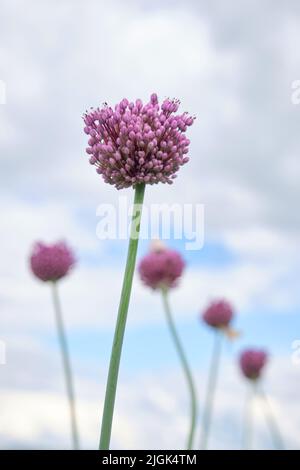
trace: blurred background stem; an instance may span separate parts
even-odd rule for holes
[[[253,407],[255,398],[260,398],[262,402],[264,414],[266,419],[267,424],[269,428],[273,444],[275,449],[280,450],[284,450],[284,445],[282,437],[278,426],[274,416],[272,408],[266,395],[263,390],[260,386],[259,381],[254,380],[250,385],[249,389],[249,393],[247,401],[247,409],[244,429],[243,444],[243,450],[252,450],[253,428],[253,419],[254,411]]]
[[[278,450],[284,450],[284,445],[282,437],[278,426],[274,416],[273,411],[268,398],[262,388],[260,388],[258,393],[260,398],[262,399],[266,419],[270,432],[274,447]]]
[[[251,450],[253,442],[253,417],[254,411],[253,409],[254,405],[254,401],[256,394],[256,383],[249,383],[249,387],[247,387],[247,393],[245,405],[244,420],[243,432],[242,447],[243,450]]]
[[[121,354],[129,304],[135,267],[139,236],[143,202],[145,189],[145,184],[140,184],[135,187],[134,207],[133,207],[129,245],[121,295],[115,332],[113,342],[109,367],[103,413],[100,440],[100,450],[109,450],[116,392]]]
[[[64,374],[65,376],[66,387],[69,405],[72,437],[73,446],[74,450],[79,450],[79,440],[77,423],[76,416],[75,399],[70,359],[67,341],[65,331],[59,297],[58,293],[57,282],[55,281],[51,283],[54,308],[56,320],[59,341],[61,350]]]
[[[167,321],[172,338],[180,360],[183,368],[184,374],[186,378],[190,394],[190,402],[191,412],[190,425],[188,437],[187,442],[187,451],[193,448],[196,420],[197,411],[196,394],[191,372],[183,349],[178,335],[176,329],[171,312],[169,302],[167,289],[162,288],[162,294],[164,309],[166,315]]]
[[[221,355],[222,337],[223,333],[216,328],[214,335],[214,341],[209,374],[208,382],[205,399],[203,416],[202,425],[202,431],[200,441],[200,450],[206,450],[207,448],[210,430],[213,408],[217,379],[220,360]]]

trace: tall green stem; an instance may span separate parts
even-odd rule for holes
[[[126,264],[121,295],[116,326],[115,331],[112,348],[107,381],[105,399],[103,413],[99,449],[108,451],[110,444],[113,416],[120,361],[123,341],[130,298],[138,244],[143,201],[145,188],[145,184],[138,184],[135,189],[134,206],[132,216],[130,238]]]
[[[222,338],[222,332],[216,330],[214,340],[213,350],[210,367],[209,376],[205,399],[204,407],[204,411],[202,425],[202,430],[200,442],[200,449],[204,450],[207,448],[212,416],[214,399],[215,395],[218,373],[219,366],[221,354]]]
[[[65,331],[60,303],[59,299],[57,286],[57,282],[51,282],[54,307],[55,314],[59,341],[61,350],[64,373],[65,377],[66,387],[69,405],[72,437],[73,446],[75,450],[79,450],[79,440],[76,416],[75,399],[73,383],[71,366],[69,354],[67,341]]]
[[[196,394],[192,376],[188,363],[178,335],[176,329],[171,312],[166,289],[162,289],[162,293],[164,308],[166,315],[167,321],[174,344],[181,362],[182,366],[187,382],[190,394],[190,398],[191,418],[189,432],[187,442],[187,450],[191,450],[193,446],[195,430],[196,422],[197,409]]]

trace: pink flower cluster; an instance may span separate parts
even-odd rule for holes
[[[224,300],[218,300],[220,301],[215,301],[210,304],[203,313],[202,317],[205,323],[212,327],[217,328],[227,327],[231,321],[233,316],[233,308],[229,303]]]
[[[255,380],[259,378],[261,374],[261,372],[267,361],[268,357],[266,352],[261,350],[253,349],[248,349],[243,352],[240,357],[240,367],[245,377],[252,380]]]
[[[87,152],[90,156],[90,164],[97,166],[97,172],[102,175],[104,181],[115,186],[120,189],[136,185],[140,183],[155,184],[160,182],[171,184],[180,166],[188,162],[188,149],[190,141],[186,138],[185,134],[187,127],[192,125],[195,118],[186,113],[175,115],[179,106],[179,101],[167,99],[159,106],[157,94],[152,94],[149,102],[145,106],[139,98],[134,103],[124,99],[112,109],[105,104],[102,108],[92,109],[84,115],[85,133],[89,136]]]
[[[177,251],[165,248],[152,251],[141,260],[138,268],[141,279],[145,284],[153,289],[162,288],[172,288],[176,286],[185,266],[185,263],[181,256]]]
[[[69,247],[63,242],[58,242],[51,245],[47,245],[38,241],[34,246],[30,259],[31,269],[34,275],[44,282],[49,281],[56,281],[67,275],[75,263],[75,259],[73,254]]]

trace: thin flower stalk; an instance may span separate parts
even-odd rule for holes
[[[113,418],[118,378],[121,355],[131,292],[137,252],[142,212],[142,206],[144,197],[145,185],[141,184],[136,186],[133,213],[131,227],[130,239],[125,270],[116,326],[111,354],[106,389],[103,413],[99,447],[102,451],[109,449],[111,436]]]
[[[175,325],[171,311],[168,296],[168,290],[162,287],[162,296],[164,309],[166,316],[167,322],[172,339],[180,361],[187,384],[189,392],[190,398],[190,421],[186,447],[187,451],[193,449],[195,431],[197,415],[197,403],[196,392],[192,375],[188,362],[186,355],[183,348],[178,334]]]
[[[50,284],[59,343],[60,347],[68,401],[69,407],[72,441],[74,450],[80,449],[79,436],[76,414],[75,397],[70,357],[65,329],[58,291],[58,282],[70,273],[74,266],[76,261],[72,251],[65,242],[59,242],[52,244],[46,244],[38,241],[34,246],[30,258],[30,265],[32,273],[41,281]]]
[[[233,309],[230,303],[222,299],[220,300],[215,300],[209,304],[202,314],[202,321],[212,330],[214,334],[213,349],[212,353],[207,386],[204,402],[203,418],[200,439],[200,449],[206,450],[208,446],[211,428],[211,424],[213,415],[214,402],[216,393],[217,382],[220,364],[223,336],[225,335],[232,339],[237,336],[237,332],[230,328],[230,324],[234,315]]]
[[[69,406],[70,418],[70,422],[72,437],[73,446],[74,450],[79,450],[79,439],[77,421],[76,414],[75,393],[74,395],[73,376],[71,366],[70,356],[65,330],[61,308],[59,296],[58,291],[57,281],[51,282],[52,289],[52,293],[55,316],[59,342],[61,351],[62,361],[64,373]]]
[[[209,438],[212,418],[214,401],[216,392],[217,381],[218,375],[221,356],[222,342],[222,333],[219,331],[215,331],[213,345],[213,350],[212,354],[207,388],[205,396],[204,407],[204,411],[202,421],[202,426],[200,444],[200,450],[206,450],[208,445]]]

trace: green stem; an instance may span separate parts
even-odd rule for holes
[[[248,388],[245,406],[244,424],[243,435],[243,450],[251,450],[252,446],[253,432],[253,410],[254,400],[256,393],[256,386],[255,381],[252,385],[252,382]]]
[[[196,422],[197,409],[196,394],[192,376],[188,363],[178,335],[176,329],[172,316],[168,299],[167,289],[162,289],[162,293],[164,308],[168,324],[173,341],[182,365],[183,370],[185,375],[190,393],[191,413],[191,419],[188,437],[187,442],[187,450],[191,450],[193,446]]]
[[[206,393],[203,418],[202,431],[200,442],[200,449],[204,450],[207,448],[212,416],[214,399],[216,388],[217,379],[220,360],[221,355],[222,337],[222,332],[216,331],[214,341],[213,350],[210,367],[208,383]]]
[[[76,417],[75,400],[71,366],[66,336],[63,321],[61,308],[59,299],[57,286],[57,282],[51,282],[54,307],[55,314],[59,341],[61,350],[64,373],[65,377],[66,387],[69,405],[70,413],[71,430],[72,434],[72,439],[74,450],[79,450],[79,440],[77,424]]]
[[[275,449],[280,450],[284,450],[284,445],[282,437],[278,426],[274,416],[272,408],[268,399],[266,395],[262,389],[259,390],[259,395],[262,399],[265,406],[265,414],[267,423],[269,427],[270,432]]]
[[[102,450],[109,450],[113,417],[120,361],[129,304],[132,286],[133,277],[135,266],[138,244],[143,201],[145,188],[145,184],[138,184],[135,189],[134,206],[132,216],[130,238],[126,264],[121,295],[116,326],[115,331],[112,348],[107,381],[105,399],[103,413],[99,448]]]

